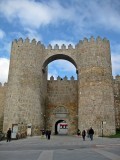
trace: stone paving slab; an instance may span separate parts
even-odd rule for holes
[[[95,137],[93,141],[88,140],[87,138],[85,142],[80,138],[73,136],[52,136],[51,139],[52,140],[42,139],[38,136],[34,137],[29,137],[25,139],[18,140],[14,140],[10,142],[2,141],[0,143],[0,160],[22,160],[20,159],[27,160],[120,160],[120,138],[114,139]]]

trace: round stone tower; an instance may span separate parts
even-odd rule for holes
[[[4,123],[3,127],[4,132],[6,132],[8,128],[12,128],[14,124],[18,124],[18,130],[26,130],[27,125],[31,125],[29,126],[32,127],[32,131],[34,135],[39,134],[41,128],[43,128],[44,124],[43,120],[44,112],[44,106],[43,108],[44,102],[44,97],[46,89],[45,89],[44,93],[43,90],[46,84],[47,80],[46,74],[43,75],[43,72],[41,72],[42,64],[42,56],[45,48],[44,47],[39,41],[36,45],[36,41],[33,39],[30,43],[28,37],[24,42],[21,38],[17,41],[15,40],[12,44],[11,53],[10,64],[8,82],[8,88],[6,98],[6,102],[4,110]],[[44,85],[43,83],[44,80]]]
[[[77,45],[78,67],[79,77],[78,84],[78,88],[79,92],[78,95],[79,99],[78,105],[79,103],[78,110],[79,119],[78,124],[79,128],[84,129],[88,129],[92,126],[95,130],[96,134],[100,135],[104,134],[105,135],[114,134],[115,132],[115,122],[114,103],[113,86],[112,75],[111,66],[110,45],[108,40],[107,39],[103,39],[103,41],[99,36],[95,41],[93,37],[88,41],[86,38]]]

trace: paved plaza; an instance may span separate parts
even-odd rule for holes
[[[37,137],[29,137],[25,139],[15,140],[10,141],[12,142],[1,141],[0,144],[0,160],[51,160],[120,160],[120,138],[113,138],[115,139],[108,138],[94,137],[94,140],[92,141],[91,142],[89,138],[86,138],[86,141],[83,141],[81,137],[73,136],[52,136],[50,140],[45,139],[47,138],[42,138],[39,136],[35,136]]]

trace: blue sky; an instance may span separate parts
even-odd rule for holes
[[[27,36],[32,40],[34,37],[37,41],[39,40],[47,46],[51,43],[53,45],[57,43],[61,46],[63,43],[67,45],[70,43],[74,45],[78,43],[79,40],[83,40],[85,37],[89,38],[92,36],[96,37],[99,36],[102,38],[106,37],[110,42],[111,48],[112,64],[112,68],[113,76],[120,74],[120,0],[59,0],[0,0],[0,80],[3,84],[3,82],[7,81],[8,72],[9,64],[10,50],[11,42],[15,39],[19,39],[21,36],[24,40]],[[73,75],[77,76],[76,75],[74,66],[70,63],[63,60],[59,60],[49,64],[49,77],[53,74],[56,78],[59,74],[62,78],[66,75],[69,77]]]

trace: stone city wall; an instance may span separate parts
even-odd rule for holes
[[[116,129],[119,129],[120,131],[120,76],[116,76],[114,80],[113,78],[114,91],[114,95],[115,109],[115,117],[116,125]]]
[[[48,128],[52,130],[52,133],[56,132],[55,131],[55,123],[59,120],[63,120],[67,122],[68,124],[68,134],[76,134],[78,126],[78,106],[78,92],[77,88],[78,82],[76,79],[75,81],[73,77],[72,76],[72,80],[67,80],[67,77],[66,77],[62,79],[59,76],[57,80],[55,80],[51,78],[47,83],[47,96],[46,113],[46,128]],[[60,113],[58,115],[56,114],[55,113],[56,108],[61,107],[61,106],[65,107],[68,113],[65,116]]]
[[[3,129],[3,123],[4,111],[4,107],[6,99],[7,83],[3,83],[5,84],[3,86],[1,82],[0,84],[0,131],[4,130]]]

